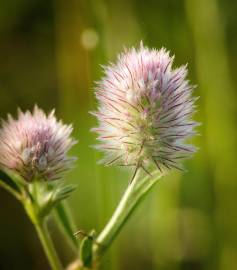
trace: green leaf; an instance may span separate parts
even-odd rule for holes
[[[70,242],[74,248],[78,249],[78,242],[74,235],[75,230],[74,225],[70,216],[70,212],[69,214],[64,204],[61,202],[56,206],[55,211],[57,220],[62,229],[65,234],[65,235]]]
[[[91,236],[86,236],[82,241],[80,247],[80,258],[83,263],[83,266],[90,268],[92,265],[93,254],[92,250],[93,246],[93,237]]]

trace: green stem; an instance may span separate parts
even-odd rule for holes
[[[16,199],[21,200],[21,195],[7,184],[0,180],[0,186],[2,187],[14,196]]]
[[[77,255],[78,251],[78,242],[74,234],[77,230],[75,223],[69,208],[67,204],[64,202],[62,202],[58,204],[55,209],[55,216],[56,220],[63,232],[66,238],[71,246],[73,250]]]
[[[94,255],[94,260],[98,260],[104,253],[109,247],[129,218],[139,204],[145,197],[158,181],[162,175],[155,172],[152,177],[145,177],[141,180],[138,175],[128,187],[125,192],[117,208],[109,221],[101,233],[100,233],[95,242],[93,251]]]
[[[46,220],[47,222],[47,218],[44,216],[43,218],[40,214],[40,210],[37,206],[37,204],[35,205],[30,198],[26,197],[25,200],[22,201],[26,212],[28,216],[32,222],[35,227],[37,233],[40,241],[43,247],[45,253],[51,266],[52,270],[62,270],[63,268],[61,263],[59,259],[48,230]]]
[[[39,238],[44,249],[46,255],[51,266],[52,270],[62,270],[63,268],[56,252],[47,228],[46,222],[36,222],[38,223],[34,223]]]

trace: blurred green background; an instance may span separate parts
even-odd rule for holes
[[[88,130],[95,125],[95,119],[88,114],[96,105],[93,93],[94,82],[102,76],[101,65],[113,60],[123,47],[137,46],[142,39],[145,45],[158,48],[164,46],[176,55],[175,66],[189,62],[189,77],[192,83],[199,85],[194,94],[201,97],[198,102],[199,111],[195,118],[204,124],[198,129],[202,135],[192,140],[200,149],[193,159],[185,163],[188,173],[173,172],[161,182],[134,215],[113,245],[111,251],[105,256],[101,269],[106,270],[179,270],[184,269],[237,270],[237,216],[236,212],[237,194],[237,123],[236,119],[237,85],[236,67],[237,59],[237,0],[146,0],[94,0],[57,0],[53,1],[35,0],[1,0],[0,5],[0,117],[5,117],[8,112],[16,115],[16,108],[31,109],[35,103],[47,111],[55,107],[57,116],[61,118],[67,123],[73,122],[75,128],[74,135],[80,142],[71,152],[78,157],[77,167],[67,176],[67,181],[78,184],[78,189],[69,200],[69,204],[75,217],[78,229],[88,231],[94,228],[99,232],[112,213],[128,182],[129,173],[115,168],[104,168],[96,163],[101,156],[90,147],[95,143],[95,136]],[[36,235],[21,206],[5,191],[0,189],[0,270],[30,269],[35,270],[50,269]],[[72,258],[71,250],[52,220],[49,225],[61,256],[66,265]]]

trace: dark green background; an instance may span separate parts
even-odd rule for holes
[[[171,172],[157,187],[129,222],[114,244],[109,254],[104,259],[103,270],[176,270],[180,269],[237,270],[237,264],[237,167],[236,162],[237,140],[236,124],[237,78],[236,74],[237,52],[237,1],[232,0],[162,0],[79,1],[75,0],[62,1],[2,0],[0,4],[0,116],[4,118],[8,112],[16,115],[16,108],[31,109],[35,103],[47,111],[55,107],[57,115],[67,123],[73,122],[75,129],[74,135],[80,142],[71,152],[78,157],[77,167],[67,176],[67,181],[78,184],[78,189],[69,200],[78,228],[88,231],[94,227],[98,233],[109,218],[128,182],[129,173],[115,168],[104,168],[96,163],[100,156],[89,146],[95,143],[95,137],[88,130],[95,125],[95,120],[87,112],[96,108],[93,92],[94,81],[102,76],[100,65],[112,61],[124,46],[137,46],[142,39],[145,45],[158,48],[164,46],[176,55],[175,65],[189,63],[189,77],[193,84],[198,84],[195,95],[200,96],[196,120],[204,124],[198,129],[202,135],[192,140],[200,149],[193,159],[185,163],[188,173]],[[44,270],[49,268],[34,230],[21,207],[6,191],[0,189],[0,270],[17,270],[21,269]],[[66,265],[72,257],[70,248],[51,219],[50,226],[60,254]],[[86,48],[82,40],[89,28],[99,40],[93,49]]]

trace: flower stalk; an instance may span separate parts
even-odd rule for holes
[[[39,222],[34,224],[39,238],[44,249],[46,255],[51,266],[52,270],[62,270],[63,268],[53,244],[47,227],[46,221],[42,221],[44,222]]]
[[[159,171],[155,171],[151,177],[147,176],[141,179],[138,173],[136,176],[127,188],[116,209],[110,220],[102,231],[96,239],[94,244],[93,253],[93,257],[96,262],[100,257],[104,254],[125,224],[136,208],[151,190],[162,176],[162,175]]]
[[[77,229],[72,215],[68,206],[65,202],[60,202],[55,208],[55,216],[54,214],[55,219],[66,239],[70,245],[73,251],[77,256],[78,253],[78,242],[74,234]]]
[[[41,213],[41,209],[40,209],[38,204],[31,201],[29,198],[25,197],[22,201],[24,207],[27,214],[34,226],[38,235],[38,237],[41,243],[45,253],[51,266],[52,270],[62,270],[63,268],[59,258],[55,249],[47,227],[47,216],[42,216]]]

